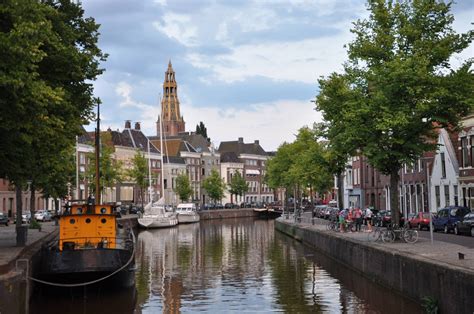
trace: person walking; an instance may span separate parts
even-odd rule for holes
[[[356,225],[356,231],[361,231],[362,219],[362,212],[360,208],[355,208],[354,212],[354,216]]]
[[[370,208],[368,206],[367,209],[365,211],[365,217],[367,225],[367,228],[368,232],[372,232],[372,216],[373,214]]]
[[[346,209],[344,209],[339,212],[339,220],[340,232],[344,232],[345,230],[345,225],[346,211],[347,213]]]

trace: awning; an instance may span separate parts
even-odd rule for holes
[[[260,175],[260,171],[255,169],[247,169],[245,170],[246,174],[247,175]]]

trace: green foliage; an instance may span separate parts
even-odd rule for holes
[[[438,302],[434,297],[426,296],[422,298],[422,306],[426,314],[435,314],[439,313],[439,307]]]
[[[326,146],[317,141],[317,137],[318,133],[314,130],[305,127],[300,129],[294,142],[290,143],[283,143],[278,149],[275,156],[268,161],[265,179],[268,185],[272,188],[284,187],[288,189],[295,187],[311,187],[323,194],[331,187],[332,175],[328,160],[328,154]]]
[[[112,158],[113,148],[106,146],[102,146],[99,163],[100,167],[99,171],[100,183],[101,188],[104,189],[107,187],[113,187],[116,183],[122,182],[123,178],[122,162]],[[85,175],[88,182],[89,190],[92,195],[95,191],[96,179],[95,166],[96,162],[94,153],[89,153],[88,158],[90,162]],[[101,141],[104,142],[104,136]]]
[[[144,196],[144,192],[149,182],[149,174],[148,161],[145,157],[142,151],[137,150],[132,160],[132,168],[128,169],[126,172],[130,180],[134,182],[138,187],[140,191],[140,195],[143,206]]]
[[[98,100],[93,97],[92,81],[102,72],[98,65],[106,57],[97,46],[98,34],[98,26],[92,18],[84,18],[82,9],[79,4],[66,0],[46,0],[42,1],[28,0],[17,1],[5,0],[0,3],[0,161],[0,176],[8,179],[16,185],[24,187],[27,180],[32,180],[35,187],[43,189],[52,194],[62,194],[57,186],[64,178],[56,179],[54,175],[67,176],[64,167],[61,163],[62,155],[74,146],[75,136],[80,134],[81,128],[92,116],[92,109]],[[21,208],[17,207],[17,211],[21,214]]]
[[[196,134],[200,134],[201,135],[205,138],[206,138],[209,143],[210,141],[210,139],[207,134],[207,129],[202,121],[198,124],[200,125],[196,125]]]
[[[220,176],[218,172],[214,169],[212,169],[210,175],[204,179],[202,183],[202,187],[206,190],[210,198],[215,201],[219,201],[223,198],[226,185],[222,178]]]
[[[29,227],[29,229],[41,229],[41,224],[36,220],[32,219],[30,222]]]
[[[464,34],[456,34],[452,28],[453,17],[450,11],[451,3],[439,2],[429,0],[388,2],[380,0],[372,0],[368,2],[369,18],[357,21],[352,30],[356,38],[348,47],[349,60],[345,65],[345,73],[332,75],[319,81],[321,91],[316,100],[316,108],[321,111],[326,122],[322,129],[336,155],[346,156],[357,152],[366,156],[370,164],[382,173],[391,176],[391,208],[398,208],[398,172],[404,163],[411,163],[428,151],[436,149],[436,128],[445,127],[453,128],[458,126],[460,118],[470,112],[474,106],[474,75],[470,70],[473,60],[468,60],[456,70],[450,67],[449,60],[453,54],[458,53],[468,47],[474,37],[472,30]],[[393,210],[393,221],[398,222],[398,210]]]
[[[233,175],[231,180],[229,184],[228,191],[233,195],[237,195],[242,196],[247,192],[249,188],[247,183],[242,175],[239,171],[236,171]]]
[[[176,179],[176,187],[174,191],[177,193],[181,201],[184,201],[182,202],[188,201],[193,192],[190,183],[188,176],[185,174],[179,174]]]

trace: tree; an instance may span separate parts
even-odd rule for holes
[[[200,125],[196,125],[196,134],[200,134],[201,135],[205,138],[206,138],[209,143],[210,141],[210,139],[207,134],[207,129],[202,121],[198,124]]]
[[[358,145],[361,153],[366,156],[370,164],[382,173],[390,176],[392,219],[395,224],[399,222],[398,190],[399,170],[403,164],[413,162],[425,152],[436,149],[436,128],[449,127],[457,127],[461,117],[473,109],[474,77],[471,68],[473,60],[467,60],[457,69],[453,69],[449,63],[451,56],[467,48],[474,38],[473,30],[463,34],[456,34],[452,28],[454,18],[450,12],[452,2],[438,2],[425,0],[388,2],[380,0],[372,0],[367,3],[370,14],[368,19],[357,21],[352,31],[357,38],[348,46],[349,61],[345,66],[345,73],[341,75],[334,74],[326,80],[320,80],[321,92],[329,95],[327,101],[335,100],[330,111],[339,113],[338,122],[333,118],[330,122],[343,126],[339,136],[340,143],[345,142],[340,138],[347,137]],[[329,93],[328,89],[338,79],[346,81],[342,87],[348,97],[339,102],[336,93]],[[329,110],[328,106],[322,106],[318,96],[317,104],[322,111]]]
[[[99,171],[100,181],[100,185],[104,193],[106,187],[112,187],[118,183],[122,181],[122,162],[113,159],[112,156],[113,151],[111,147],[103,146],[101,149],[101,153],[99,163],[100,167]],[[88,158],[90,162],[86,172],[86,180],[87,178],[90,193],[94,193],[96,184],[95,177],[96,179],[95,166],[96,162],[94,153],[89,153]],[[96,202],[100,202],[100,200],[96,200]]]
[[[231,195],[231,202],[233,202],[232,200],[232,196],[235,195],[243,196],[248,190],[248,185],[244,178],[240,172],[241,171],[236,171],[233,175],[231,181],[230,181],[228,190]]]
[[[141,203],[143,209],[144,201],[144,192],[148,185],[149,181],[149,170],[147,160],[144,155],[142,151],[137,150],[132,160],[132,168],[128,169],[127,174],[130,179],[138,186],[140,193]]]
[[[204,179],[202,183],[202,187],[206,190],[210,198],[216,202],[219,201],[223,198],[226,185],[222,178],[220,176],[218,172],[214,169],[212,169],[210,175]]]
[[[80,128],[91,116],[91,109],[97,101],[92,95],[92,82],[102,71],[99,67],[99,62],[105,60],[105,56],[97,46],[98,26],[91,18],[83,18],[83,12],[79,5],[66,0],[41,2],[32,0],[17,1],[7,0],[0,5],[0,156],[2,162],[0,166],[0,176],[8,179],[15,185],[17,198],[28,181],[32,181],[31,189],[35,192],[35,187],[42,188],[39,182],[47,182],[49,175],[55,171],[49,167],[57,164],[53,152],[61,152],[73,146],[75,135],[79,134]],[[17,204],[17,236],[21,223],[21,200]],[[45,160],[38,158],[38,152],[45,152],[42,156]],[[31,209],[35,206],[33,201]]]
[[[185,174],[179,174],[176,179],[176,187],[174,190],[178,195],[181,201],[184,202],[188,200],[192,194],[192,190],[188,176]]]

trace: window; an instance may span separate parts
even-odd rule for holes
[[[446,167],[445,156],[444,152],[441,152],[440,154],[441,160],[441,164],[442,178],[446,178]]]
[[[462,139],[461,137],[461,148],[462,152],[461,153],[462,163],[461,163],[463,167],[468,167],[469,165],[468,155],[468,151],[467,144],[468,144],[467,137],[463,137]]]
[[[436,203],[436,207],[439,208],[440,208],[440,186],[435,186],[435,191]]]
[[[473,166],[474,164],[474,136],[472,136],[470,137],[471,153],[471,158],[470,165]]]
[[[456,206],[460,205],[458,203],[458,186],[456,185],[453,186],[454,190],[454,205]]]
[[[79,154],[80,162],[78,163],[83,164],[87,163],[86,162],[86,158],[85,154]]]
[[[450,198],[449,185],[445,185],[444,188],[445,204],[445,206],[448,206],[450,203]]]

